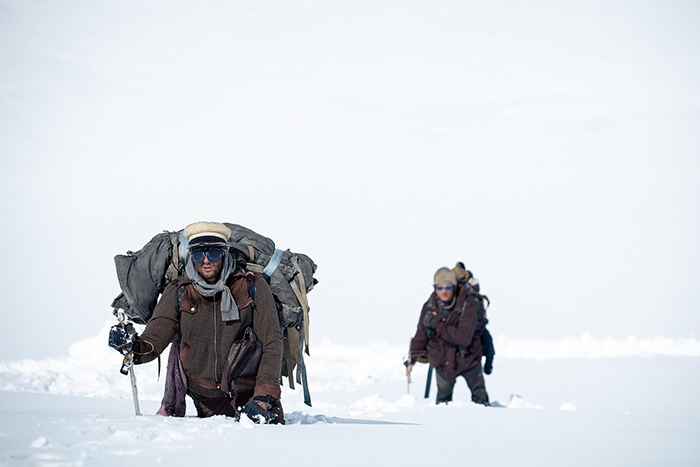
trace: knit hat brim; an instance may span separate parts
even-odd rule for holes
[[[455,273],[450,269],[445,267],[441,267],[443,268],[438,269],[434,276],[434,285],[443,284],[448,284],[457,285],[457,279]]]

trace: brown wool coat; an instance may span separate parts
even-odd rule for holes
[[[483,353],[479,336],[474,336],[477,327],[478,311],[476,302],[469,298],[469,294],[466,288],[460,284],[457,290],[455,303],[446,319],[438,319],[435,337],[429,340],[425,334],[424,317],[427,313],[441,313],[437,301],[437,295],[434,291],[428,301],[424,304],[418,324],[416,333],[411,342],[410,351],[412,359],[422,356],[427,352],[430,363],[448,379],[454,379],[459,375],[480,365]]]
[[[246,328],[252,326],[257,338],[264,346],[257,377],[254,396],[271,395],[279,400],[281,394],[280,379],[283,345],[283,338],[273,297],[268,284],[262,278],[255,280],[255,302],[249,297],[246,276],[238,269],[227,281],[240,310],[240,320],[232,322],[223,322],[220,307],[221,293],[212,298],[201,296],[185,276],[173,280],[165,289],[145,330],[135,343],[135,364],[146,363],[158,357],[177,334],[181,332],[181,345],[180,356],[185,374],[189,380],[200,386],[211,389],[219,388],[227,354],[233,342],[242,339]],[[179,314],[177,307],[177,290],[181,284],[186,286],[181,302]]]

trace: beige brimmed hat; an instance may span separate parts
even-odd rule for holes
[[[183,234],[188,241],[190,248],[205,246],[226,246],[227,242],[231,235],[231,231],[225,224],[214,222],[203,222],[194,223],[189,225],[184,229]]]
[[[457,285],[457,279],[455,273],[450,269],[446,267],[442,267],[437,270],[434,276],[434,285],[443,284],[448,284]]]

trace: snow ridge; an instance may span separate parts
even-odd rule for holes
[[[542,359],[565,359],[569,358],[580,359],[669,356],[676,357],[695,357],[700,356],[700,340],[693,337],[687,338],[672,338],[661,336],[657,336],[649,338],[641,338],[631,335],[622,340],[610,337],[602,338],[596,338],[587,332],[578,337],[572,337],[556,340],[531,339],[519,340],[503,334],[495,338],[495,346],[499,358]]]
[[[91,397],[131,397],[129,378],[120,374],[121,356],[107,346],[108,329],[114,322],[108,321],[97,335],[76,342],[69,346],[68,357],[7,362],[0,362],[0,391],[25,391]],[[630,336],[623,340],[611,338],[597,338],[586,332],[583,336],[554,340],[529,339],[520,340],[504,335],[496,337],[497,359],[590,359],[624,357],[657,357],[661,356],[688,357],[700,357],[700,341],[695,338],[672,338],[657,336],[649,339]],[[322,338],[313,345],[313,356],[307,359],[307,367],[313,378],[315,390],[341,392],[389,379],[396,380],[397,384],[404,378],[401,363],[408,349],[378,342],[363,346],[355,346],[333,343],[329,338]],[[136,368],[140,396],[145,399],[161,400],[163,380],[158,377],[158,365],[150,364]],[[162,368],[164,372],[167,359],[167,350],[163,357]]]

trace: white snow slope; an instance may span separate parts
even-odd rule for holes
[[[437,462],[489,465],[634,465],[700,465],[700,405],[695,400],[700,381],[700,342],[693,339],[597,339],[589,335],[557,342],[517,341],[501,335],[497,340],[497,354],[494,373],[486,378],[491,399],[506,408],[487,408],[471,404],[465,382],[458,382],[454,404],[436,407],[431,399],[424,399],[426,368],[423,364],[414,371],[412,384],[408,387],[401,362],[405,350],[381,343],[360,347],[338,345],[325,338],[312,346],[312,356],[307,359],[313,407],[304,406],[300,390],[284,389],[283,400],[287,416],[287,426],[260,426],[221,417],[197,419],[191,406],[185,419],[155,416],[162,390],[155,363],[136,368],[141,407],[145,415],[135,417],[128,378],[119,374],[120,356],[106,347],[107,326],[98,335],[72,344],[68,356],[43,361],[29,360],[0,363],[0,465],[193,465],[200,462],[324,465],[426,465]]]

